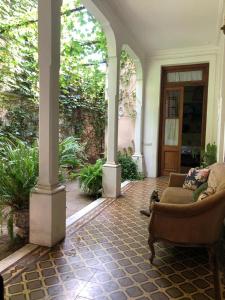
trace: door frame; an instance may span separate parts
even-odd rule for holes
[[[203,102],[202,119],[202,128],[201,143],[201,147],[205,146],[207,111],[208,82],[209,74],[209,63],[203,63],[201,64],[178,65],[172,66],[161,66],[161,77],[160,100],[160,108],[159,113],[160,111],[159,121],[158,144],[158,161],[157,176],[161,176],[161,166],[162,156],[163,136],[164,136],[163,129],[164,105],[163,105],[165,89],[166,88],[182,86],[197,86],[201,85],[204,86]],[[168,72],[191,71],[196,70],[203,70],[203,77],[201,81],[175,82],[167,82],[167,74]]]

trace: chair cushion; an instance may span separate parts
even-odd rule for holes
[[[167,187],[164,191],[161,197],[160,202],[162,203],[181,204],[186,204],[194,202],[193,197],[193,192],[192,190],[184,189],[180,187]]]
[[[183,187],[184,189],[188,189],[193,191],[197,189],[200,185],[206,182],[207,182],[210,171],[210,169],[206,168],[200,169],[202,168],[191,168],[188,173],[184,181]]]

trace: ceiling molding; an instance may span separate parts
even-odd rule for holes
[[[192,47],[188,48],[180,48],[174,49],[160,50],[152,52],[152,54],[147,56],[148,59],[153,59],[151,58],[158,59],[167,59],[177,57],[197,56],[210,55],[214,55],[219,53],[219,48],[220,47],[211,45],[211,46]]]
[[[225,23],[224,19],[225,15],[224,9],[225,7],[225,0],[220,0],[219,3],[218,9],[217,22],[217,29],[216,27],[217,31],[216,33],[217,39],[217,44],[219,44],[220,40],[221,33],[221,29],[220,29]]]

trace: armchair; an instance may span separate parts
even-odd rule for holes
[[[168,197],[164,195],[159,203],[153,202],[151,204],[150,211],[151,211],[149,227],[149,239],[148,241],[151,252],[150,260],[152,264],[155,256],[154,242],[158,241],[162,241],[179,246],[187,246],[192,247],[199,246],[203,246],[207,247],[211,265],[213,269],[216,300],[221,300],[218,267],[216,252],[216,248],[221,236],[225,214],[225,189],[212,195],[201,201],[193,202],[188,201],[181,203],[176,201],[176,196],[169,204]],[[166,190],[174,187],[178,189],[182,187],[185,175],[171,174],[169,182],[169,186],[164,192],[168,194]],[[210,228],[208,225],[210,220]]]

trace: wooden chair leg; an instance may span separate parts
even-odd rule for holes
[[[0,274],[0,300],[4,300],[4,284],[2,276]]]
[[[153,238],[150,236],[149,237],[148,242],[151,253],[150,260],[151,264],[153,264],[154,256],[155,258],[155,253],[154,242],[155,242]]]
[[[213,245],[208,247],[209,261],[213,274],[214,286],[215,296],[215,300],[222,300],[221,295],[220,279],[219,272],[219,268],[217,252],[217,245]]]

